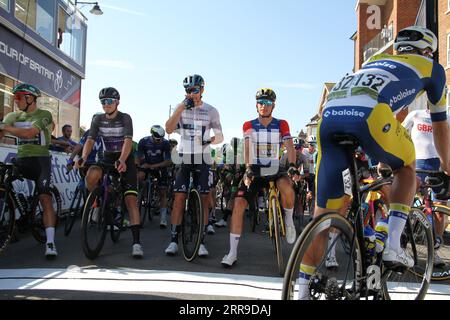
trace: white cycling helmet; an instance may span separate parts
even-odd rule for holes
[[[436,36],[433,32],[426,28],[419,26],[411,26],[400,30],[395,40],[394,46],[394,50],[399,51],[399,48],[406,47],[410,46],[419,49],[423,49],[430,48],[433,53],[436,52],[438,44],[438,40]]]
[[[312,135],[310,135],[307,140],[308,143],[311,144],[316,144],[317,142],[316,136]]]
[[[159,139],[164,138],[165,134],[165,131],[161,126],[157,125],[153,125],[151,129],[151,135],[155,138]]]

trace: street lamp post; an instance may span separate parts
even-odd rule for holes
[[[94,5],[92,9],[90,11],[91,14],[96,15],[102,15],[103,13],[103,11],[101,10],[99,5],[98,2],[83,2],[75,0],[75,6],[77,6],[79,4],[92,4]]]

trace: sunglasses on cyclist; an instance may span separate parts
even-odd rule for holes
[[[100,101],[103,106],[108,105],[112,105],[116,100],[117,99],[108,98],[104,98],[106,99],[101,99]]]
[[[257,104],[263,105],[266,106],[271,106],[275,103],[273,101],[269,100],[257,100]]]
[[[200,93],[201,89],[197,87],[194,87],[190,88],[186,88],[185,90],[187,94],[196,94]]]

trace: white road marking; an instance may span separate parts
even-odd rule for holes
[[[278,277],[266,277],[209,273],[184,272],[157,270],[143,270],[126,268],[110,269],[104,269],[93,266],[85,267],[70,266],[66,269],[0,269],[0,290],[64,290],[121,293],[171,293],[233,297],[239,297],[253,299],[280,300],[283,279]],[[432,284],[428,290],[427,299],[438,300],[450,300],[450,286],[446,285]],[[398,299],[405,292],[405,288],[397,287],[391,289]]]

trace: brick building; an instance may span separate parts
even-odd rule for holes
[[[439,48],[438,46],[439,54],[439,62],[446,69],[447,84],[450,88],[450,0],[438,0],[438,30]],[[448,93],[447,98],[447,102],[448,112],[450,115],[450,96]]]
[[[374,55],[381,53],[393,53],[393,46],[396,34],[402,29],[408,26],[415,24],[422,4],[422,0],[358,0],[356,5],[357,23],[357,32],[352,38],[355,42],[355,63],[354,67],[355,71],[359,70],[364,62]]]

